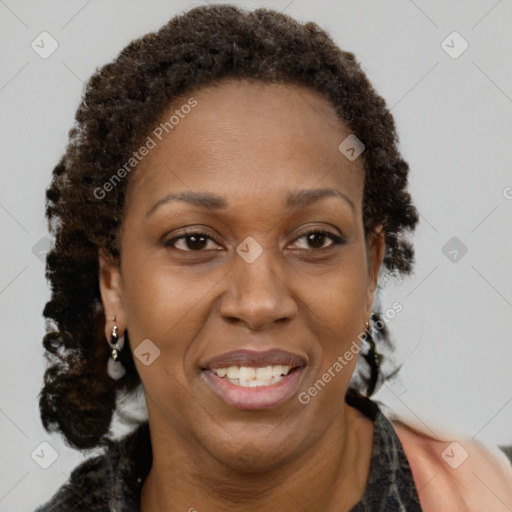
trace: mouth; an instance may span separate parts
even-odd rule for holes
[[[211,370],[217,376],[226,380],[234,385],[242,387],[255,387],[270,386],[281,381],[293,371],[297,370],[300,367],[293,367],[286,365],[270,365],[262,367],[240,366],[234,366],[215,368]]]
[[[218,356],[205,364],[202,368],[202,375],[212,391],[227,404],[237,409],[254,410],[269,409],[282,403],[297,393],[301,378],[306,366],[306,359],[291,353],[275,350],[261,352],[240,350]]]

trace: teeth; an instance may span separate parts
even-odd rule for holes
[[[212,372],[216,374],[220,377],[226,378],[236,384],[245,387],[265,386],[272,384],[281,380],[282,376],[287,376],[291,369],[291,366],[279,365],[275,365],[257,368],[241,366],[234,366],[212,369]]]
[[[256,379],[259,380],[270,380],[272,377],[272,366],[267,366],[265,367],[256,369]]]
[[[275,377],[281,375],[282,370],[282,366],[280,365],[276,365],[272,367],[272,376]]]
[[[271,379],[261,380],[257,379],[248,381],[243,379],[240,379],[238,385],[242,387],[252,387],[263,386],[267,386],[271,384]]]
[[[227,377],[230,379],[238,379],[239,377],[239,367],[238,367],[233,366],[226,369],[224,367],[223,370],[226,370]]]
[[[216,370],[217,375],[221,377],[225,377],[227,373],[227,369],[225,368],[220,368]]]
[[[249,381],[254,380],[256,373],[256,369],[255,369],[251,367],[241,367],[239,370],[238,378],[242,381]]]
[[[292,368],[291,366],[281,366],[281,374],[286,375],[289,373]]]

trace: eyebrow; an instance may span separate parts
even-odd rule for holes
[[[217,210],[225,209],[229,206],[227,202],[223,197],[207,192],[197,192],[187,191],[178,193],[171,193],[157,201],[148,211],[144,217],[147,218],[162,205],[175,201],[182,201],[201,208]],[[316,201],[329,197],[337,197],[349,204],[352,210],[356,210],[354,204],[346,195],[339,191],[331,188],[319,188],[315,189],[308,189],[296,190],[289,193],[286,200],[286,207],[293,208],[305,207]]]

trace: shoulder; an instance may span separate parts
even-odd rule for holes
[[[427,512],[440,510],[466,512],[487,510],[495,512],[504,512],[512,510],[512,464],[505,454],[497,448],[487,446],[473,439],[448,434],[441,440],[432,438],[418,430],[410,427],[401,422],[391,421],[403,447],[410,465],[422,507]]]
[[[68,481],[62,485],[49,501],[37,508],[35,512],[82,512],[85,510],[92,512],[106,512],[111,509],[108,508],[109,490],[109,483],[111,479],[111,466],[108,458],[104,453],[87,459],[73,469]]]

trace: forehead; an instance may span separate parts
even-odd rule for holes
[[[229,80],[196,91],[175,100],[155,125],[155,130],[149,135],[156,145],[138,165],[132,180],[131,189],[152,200],[160,197],[164,191],[197,189],[221,194],[236,199],[237,191],[246,197],[259,192],[264,195],[271,190],[336,186],[352,197],[356,203],[361,199],[363,182],[362,157],[350,162],[339,150],[338,145],[352,132],[338,116],[329,101],[317,92],[308,88],[290,84],[269,84],[233,80]],[[184,107],[194,103],[194,108]]]

